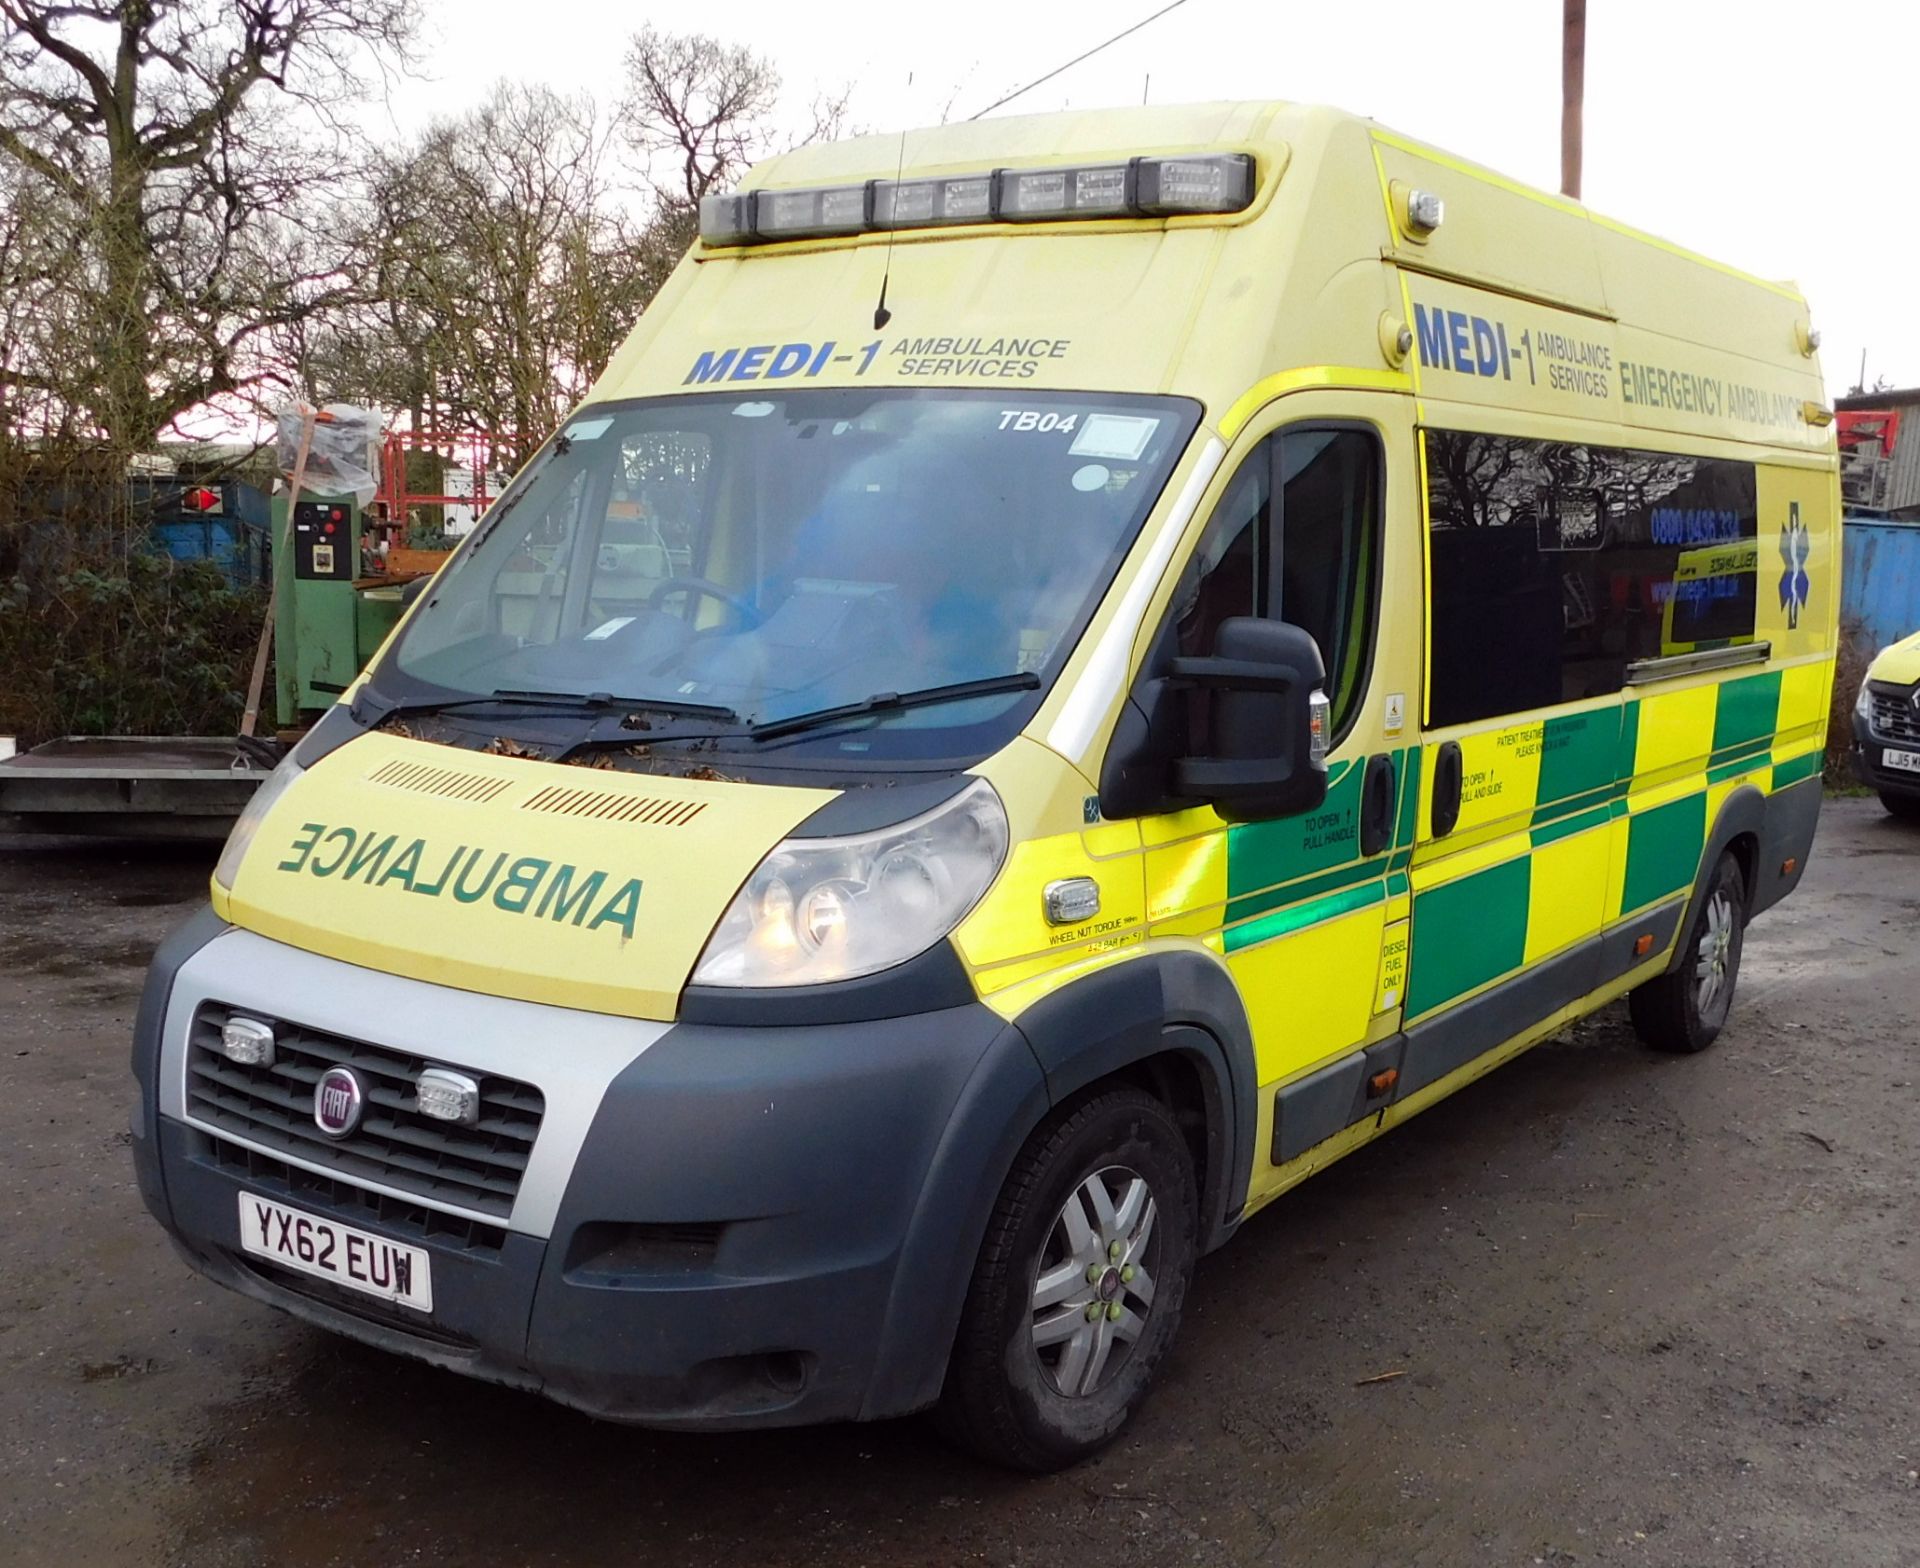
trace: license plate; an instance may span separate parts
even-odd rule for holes
[[[238,1198],[242,1249],[278,1265],[421,1311],[432,1311],[430,1257],[424,1250],[402,1244],[244,1192]]]
[[[1883,765],[1891,769],[1920,773],[1920,753],[1891,749],[1885,749],[1883,753]]]

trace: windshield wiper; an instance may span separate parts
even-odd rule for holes
[[[356,716],[363,716],[363,708],[378,708],[371,716],[373,724],[395,716],[419,715],[480,707],[509,705],[596,716],[613,709],[626,709],[628,714],[659,713],[675,717],[695,717],[723,723],[739,723],[739,715],[725,706],[684,702],[674,699],[623,697],[603,692],[584,694],[536,690],[498,689],[489,695],[407,702],[392,700],[365,687],[355,700]]]
[[[756,741],[802,732],[845,720],[1023,690],[1038,689],[1042,683],[1037,673],[1026,671],[903,692],[883,691],[857,702],[750,725],[746,733]]]
[[[568,705],[581,711],[601,712],[621,707],[635,713],[658,713],[676,717],[701,718],[723,723],[739,723],[740,716],[732,709],[723,705],[698,703],[669,698],[617,696],[602,691],[583,695],[533,690],[500,689],[493,693],[493,699]]]

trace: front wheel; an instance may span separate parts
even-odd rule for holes
[[[1920,795],[1897,794],[1882,790],[1878,794],[1884,808],[1890,815],[1905,821],[1920,822]]]
[[[1687,936],[1683,955],[1676,969],[1636,988],[1629,996],[1630,1018],[1642,1041],[1657,1049],[1677,1053],[1693,1053],[1706,1049],[1721,1032],[1730,1011],[1743,948],[1746,902],[1744,878],[1735,855],[1728,851],[1718,860]]]
[[[1196,1254],[1197,1204],[1192,1160],[1181,1132],[1164,1104],[1137,1089],[1119,1089],[1096,1097],[1038,1129],[1020,1153],[996,1204],[971,1282],[936,1419],[949,1437],[988,1461],[1035,1473],[1063,1468],[1093,1454],[1113,1440],[1140,1404],[1178,1325]]]

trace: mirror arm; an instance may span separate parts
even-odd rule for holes
[[[1170,661],[1169,679],[1172,684],[1199,687],[1229,687],[1235,690],[1283,693],[1293,690],[1301,683],[1301,672],[1292,666],[1211,657],[1183,656]]]

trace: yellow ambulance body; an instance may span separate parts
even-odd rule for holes
[[[795,150],[703,208],[702,235],[588,397],[414,608],[358,688],[295,752],[235,832],[203,918],[158,959],[140,1026],[142,1188],[198,1267],[238,1289],[346,1333],[627,1420],[694,1426],[888,1416],[931,1405],[977,1450],[1035,1469],[1090,1453],[1125,1422],[1174,1330],[1192,1263],[1289,1186],[1622,993],[1651,1042],[1697,1050],[1725,1021],[1746,920],[1794,887],[1814,835],[1839,594],[1836,458],[1806,306],[1793,288],[1760,281],[1343,113],[1235,103],[993,120]]]

